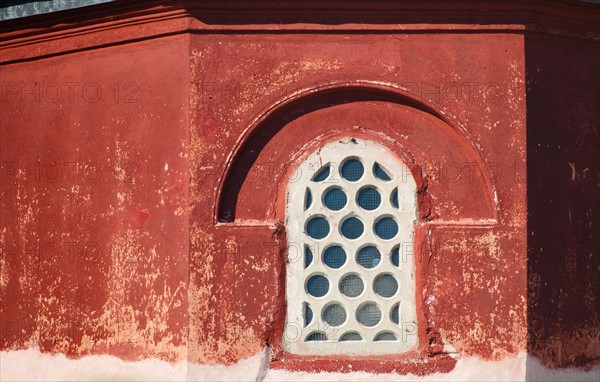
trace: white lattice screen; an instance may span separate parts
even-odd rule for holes
[[[287,351],[299,354],[388,354],[406,352],[417,345],[417,324],[415,304],[415,266],[412,252],[413,226],[416,219],[416,185],[409,170],[401,160],[386,148],[374,142],[349,138],[322,147],[303,162],[289,183],[286,205],[286,226],[288,242],[288,259],[286,285],[287,317],[283,344]]]

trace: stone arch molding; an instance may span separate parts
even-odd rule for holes
[[[254,119],[241,135],[228,158],[218,186],[214,214],[215,223],[249,224],[276,220],[283,221],[283,203],[285,186],[302,157],[326,142],[347,137],[357,136],[379,142],[401,157],[412,171],[420,190],[431,194],[431,210],[420,216],[434,222],[451,224],[465,222],[487,225],[496,223],[498,207],[495,196],[495,188],[481,154],[476,148],[466,128],[437,106],[412,96],[408,90],[393,84],[377,82],[357,81],[353,82],[335,82],[302,89],[276,101]]]

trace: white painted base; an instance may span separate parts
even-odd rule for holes
[[[596,382],[600,381],[600,364],[588,372],[575,369],[549,369],[542,365],[535,359],[522,352],[513,357],[498,361],[485,361],[475,357],[464,357],[458,360],[456,367],[449,373],[436,373],[420,377],[412,375],[384,374],[373,374],[361,372],[345,374],[341,373],[295,373],[279,370],[268,370],[268,349],[232,366],[198,365],[185,362],[172,363],[156,360],[150,360],[127,362],[112,356],[90,356],[75,360],[69,359],[62,355],[50,355],[41,353],[36,349],[0,352],[0,381],[193,381],[375,381],[540,381],[585,381]]]

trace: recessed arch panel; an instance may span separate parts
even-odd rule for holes
[[[221,182],[215,218],[220,222],[282,220],[281,183],[288,177],[292,176],[298,161],[309,149],[337,137],[354,135],[379,141],[402,158],[411,169],[419,187],[429,193],[435,201],[431,211],[422,213],[431,219],[438,218],[445,221],[456,221],[461,219],[490,221],[496,219],[496,207],[494,201],[494,186],[487,175],[485,163],[471,141],[465,129],[432,106],[411,97],[400,88],[374,83],[344,83],[303,90],[277,102],[255,120],[242,136],[228,162],[226,172]]]

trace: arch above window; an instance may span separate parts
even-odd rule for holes
[[[216,222],[242,224],[259,220],[279,220],[284,210],[272,204],[278,198],[276,185],[284,181],[287,165],[296,159],[293,154],[303,151],[308,143],[326,135],[352,135],[352,130],[375,135],[375,140],[389,140],[396,150],[401,150],[405,163],[419,167],[428,177],[428,193],[434,191],[438,201],[436,211],[431,211],[431,215],[444,221],[456,221],[456,217],[473,221],[496,222],[495,187],[481,155],[464,127],[445,113],[396,87],[386,84],[359,81],[346,83],[330,83],[322,86],[306,88],[276,102],[247,128],[223,172],[218,189],[214,218]],[[257,194],[265,191],[265,186],[271,194],[264,198],[256,198]],[[331,128],[330,120],[340,121],[339,127]],[[380,123],[381,115],[386,115],[387,123]],[[220,170],[211,168],[210,173],[214,174]],[[470,187],[463,187],[466,181]]]
[[[409,169],[398,156],[382,145],[373,141],[348,137],[322,146],[302,162],[289,182],[287,188],[285,220],[288,244],[286,282],[287,315],[282,345],[286,351],[298,354],[396,354],[414,349],[418,345],[413,242],[413,229],[417,216],[417,187]]]

